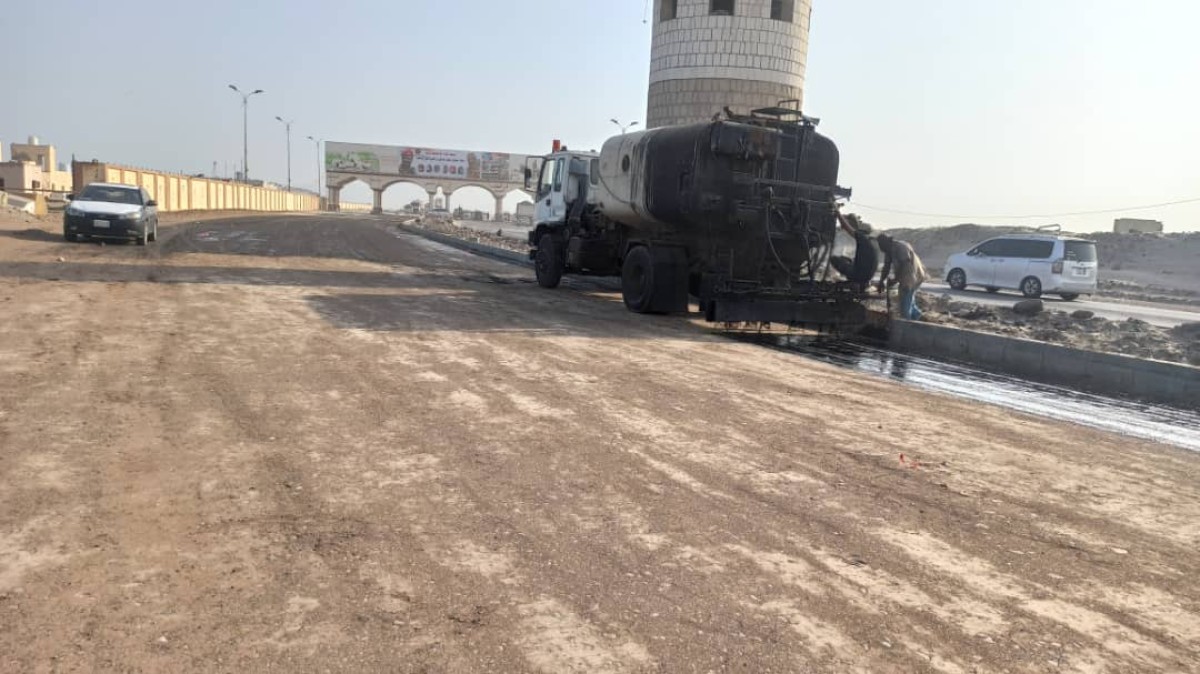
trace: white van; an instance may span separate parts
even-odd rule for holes
[[[966,252],[950,256],[945,267],[947,283],[955,290],[961,290],[969,286],[984,287],[988,292],[996,292],[1002,289],[1019,290],[1026,298],[1038,298],[1045,294],[1055,294],[1070,302],[1084,294],[1094,294],[1097,288],[1098,262],[1096,245],[1093,241],[1052,235],[1016,234],[989,239]]]

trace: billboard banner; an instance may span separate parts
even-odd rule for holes
[[[501,153],[462,151],[428,148],[368,145],[349,143],[327,142],[326,147],[326,169],[335,172],[401,176],[417,179],[442,179],[479,182],[523,183],[526,156]]]

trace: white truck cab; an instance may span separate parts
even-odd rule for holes
[[[526,167],[526,188],[535,192],[534,226],[563,224],[567,221],[569,207],[581,194],[581,181],[590,181],[593,175],[593,164],[598,162],[598,153],[573,152],[565,148],[558,148],[555,152],[543,158],[530,158]],[[582,193],[585,200],[588,194]]]

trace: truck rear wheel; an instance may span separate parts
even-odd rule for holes
[[[538,241],[538,248],[535,257],[535,270],[538,283],[544,288],[553,289],[559,286],[564,272],[565,260],[554,237],[548,233],[542,235]]]
[[[624,261],[622,272],[622,291],[624,303],[629,310],[638,313],[650,313],[654,311],[653,304],[655,284],[653,260],[648,249],[644,246],[637,246],[629,251]]]
[[[622,270],[622,294],[627,308],[637,313],[686,313],[688,309],[688,269],[686,253],[682,249],[670,247],[658,247],[651,249],[645,246],[636,246],[627,253]]]

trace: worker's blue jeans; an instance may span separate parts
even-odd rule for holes
[[[916,293],[916,288],[908,288],[900,287],[899,299],[900,305],[899,309],[901,317],[906,319],[915,321],[920,319],[923,314],[917,306],[915,297]]]

